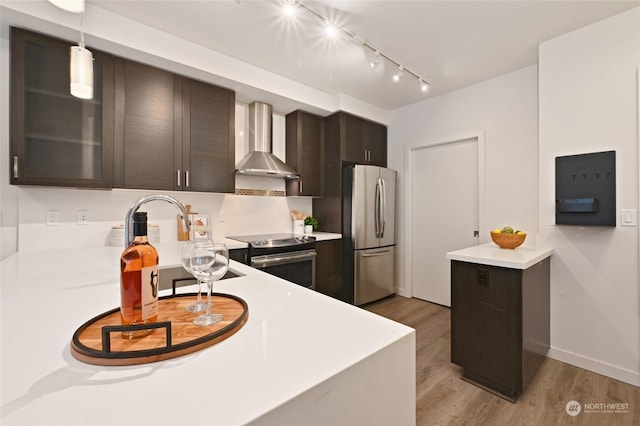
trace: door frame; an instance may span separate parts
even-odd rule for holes
[[[406,150],[405,161],[406,178],[405,187],[406,208],[405,213],[405,245],[407,254],[405,257],[405,281],[406,285],[405,290],[408,297],[413,297],[413,273],[412,262],[413,256],[412,249],[413,245],[414,225],[412,210],[413,204],[411,195],[412,191],[413,169],[412,171],[413,156],[415,152],[421,149],[428,148],[476,139],[477,141],[478,177],[478,221],[480,234],[479,237],[479,245],[487,242],[486,232],[481,231],[485,229],[486,217],[486,179],[485,156],[485,129],[475,130],[446,137],[432,138],[428,142],[413,146],[408,146]]]

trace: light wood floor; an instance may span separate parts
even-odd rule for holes
[[[544,362],[534,378],[515,404],[496,396],[460,379],[462,372],[461,368],[450,362],[450,309],[445,307],[420,300],[397,296],[364,306],[368,310],[416,329],[416,412],[418,425],[450,424],[493,425],[640,425],[640,388],[548,358]],[[609,404],[614,403],[629,404],[627,413],[596,413],[583,411],[575,417],[568,416],[565,409],[566,404],[573,400],[583,404]]]

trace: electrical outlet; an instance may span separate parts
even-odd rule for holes
[[[87,225],[89,222],[89,214],[88,210],[78,210],[77,213],[77,224],[82,225]]]
[[[48,210],[46,212],[45,225],[48,226],[58,226],[59,224],[59,211],[57,210]]]
[[[226,218],[225,212],[224,209],[220,209],[219,211],[218,218],[218,222],[225,222]]]

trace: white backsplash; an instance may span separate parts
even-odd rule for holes
[[[29,188],[21,187],[19,193],[18,251],[58,248],[86,247],[106,244],[112,226],[122,225],[127,211],[134,201],[141,197],[158,191],[124,190],[93,190],[58,188]],[[193,211],[210,216],[214,237],[270,233],[291,232],[291,220],[290,211],[294,209],[311,213],[312,203],[311,198],[294,197],[253,196],[161,191],[173,196],[184,204],[191,204]],[[160,201],[154,201],[142,206],[149,215],[149,222],[160,226],[160,241],[177,241],[177,212],[174,206]],[[45,226],[45,219],[47,210],[57,210],[59,214],[59,226]],[[89,224],[77,225],[77,210],[88,210]],[[265,182],[267,186],[277,184]]]

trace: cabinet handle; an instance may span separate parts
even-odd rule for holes
[[[299,193],[303,193],[303,184],[302,180],[299,180]]]
[[[178,169],[176,174],[177,178],[177,187],[181,187],[181,171],[182,170]]]
[[[489,283],[489,271],[485,269],[478,269],[477,272],[478,284],[483,286],[487,286]]]
[[[14,156],[13,161],[14,159],[13,166],[13,176],[16,180],[19,177],[18,172],[18,156]]]
[[[190,186],[190,173],[187,169],[187,171],[185,171],[185,188],[189,188]]]

